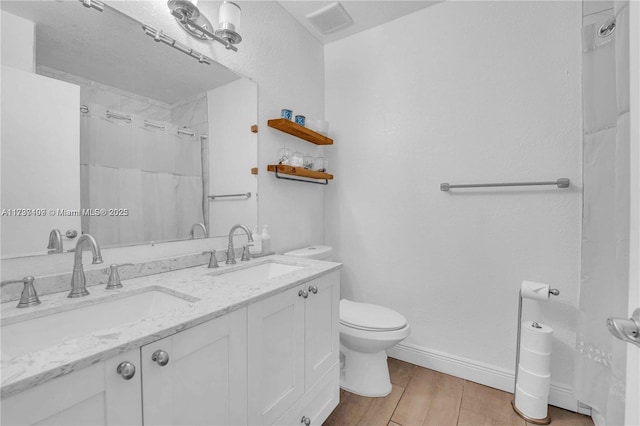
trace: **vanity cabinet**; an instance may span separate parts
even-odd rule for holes
[[[11,396],[2,399],[2,424],[127,425],[218,425],[321,424],[339,403],[339,271],[334,271],[214,319],[115,356],[104,354],[107,358]]]
[[[66,375],[2,400],[2,424],[13,425],[31,424],[98,425],[143,425],[182,424],[223,425],[247,423],[247,368],[247,336],[246,309],[241,309],[226,315]],[[135,373],[128,380],[122,377],[129,371],[117,370],[124,361],[135,367]]]
[[[138,425],[142,424],[142,406],[140,360],[140,350],[136,349],[116,356],[37,386],[2,400],[2,412],[1,423],[5,425],[44,424],[69,425]],[[117,372],[118,366],[127,362],[135,367],[134,376],[127,380],[123,379]]]
[[[228,425],[247,424],[246,400],[247,396],[247,340],[246,309],[241,309],[219,318],[156,341],[141,348],[141,368],[144,376],[142,382],[142,402],[145,425]]]
[[[314,424],[320,424],[339,402],[339,331],[338,327],[339,291],[339,276],[336,271],[269,298],[248,306],[248,344],[249,424],[305,424],[303,418]]]

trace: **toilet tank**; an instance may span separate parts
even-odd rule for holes
[[[301,257],[311,259],[331,261],[333,249],[330,246],[316,245],[287,252],[284,253],[284,255],[289,256]]]

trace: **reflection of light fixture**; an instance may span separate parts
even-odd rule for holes
[[[598,36],[602,38],[605,38],[614,33],[616,28],[616,17],[614,16],[613,18],[606,22],[600,27],[598,32]]]
[[[240,43],[242,39],[239,33],[241,10],[239,5],[233,2],[225,1],[221,4],[219,11],[219,29],[215,30],[207,18],[201,14],[196,5],[198,0],[169,0],[167,4],[172,14],[180,25],[192,36],[202,40],[215,40],[225,45],[226,48],[234,51],[238,51],[234,44]]]

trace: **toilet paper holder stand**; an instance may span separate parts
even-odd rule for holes
[[[522,309],[523,299],[522,292],[521,289],[519,293],[518,316],[517,337],[515,370],[514,387],[514,400],[511,401],[512,408],[519,416],[528,422],[539,425],[550,425],[551,419],[549,415],[543,419],[537,419],[527,416],[518,409],[515,404],[516,386],[517,386],[518,372],[520,353],[521,334],[522,316]],[[556,296],[560,294],[560,290],[549,288],[549,295]],[[535,327],[538,323],[535,322],[531,325]]]

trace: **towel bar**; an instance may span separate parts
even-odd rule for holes
[[[470,184],[462,184],[452,185],[448,183],[441,183],[440,186],[441,191],[449,191],[449,189],[460,188],[469,188],[492,187],[500,187],[523,186],[555,185],[559,188],[568,188],[570,184],[570,180],[567,178],[560,178],[555,181],[533,182],[523,182],[501,183],[492,183]]]

